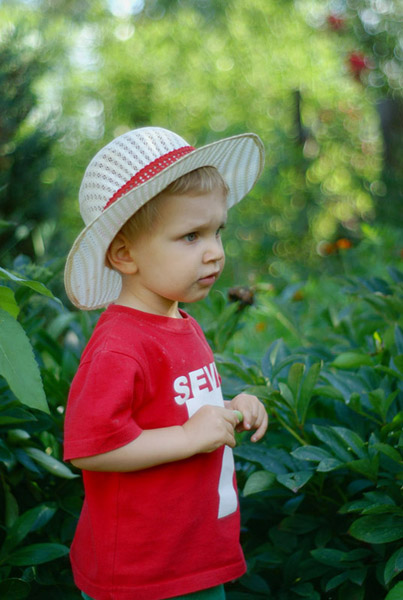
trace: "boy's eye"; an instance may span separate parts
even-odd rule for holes
[[[191,242],[196,240],[197,236],[198,235],[194,232],[193,232],[191,233],[190,233],[185,236],[185,240]]]

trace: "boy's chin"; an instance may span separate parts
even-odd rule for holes
[[[191,295],[188,295],[182,299],[179,300],[179,303],[184,304],[189,304],[197,302],[207,297],[211,290],[211,287],[204,289],[198,291],[198,292]]]

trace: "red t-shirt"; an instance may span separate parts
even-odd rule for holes
[[[135,472],[117,473],[83,471],[85,500],[71,550],[71,559],[76,585],[97,600],[160,600],[215,586],[241,576],[245,571],[245,563],[239,541],[240,522],[232,451],[227,447],[209,453]],[[180,320],[157,316],[113,304],[102,315],[84,352],[70,391],[65,420],[65,460],[103,453],[125,445],[140,435],[142,430],[181,425],[204,404],[223,405],[220,382],[211,351],[197,322],[184,312]]]

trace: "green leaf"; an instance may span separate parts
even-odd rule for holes
[[[395,415],[391,421],[381,428],[381,435],[384,439],[389,433],[394,432],[399,432],[399,434],[402,430],[403,422],[403,411],[401,411]]]
[[[401,600],[403,597],[403,582],[400,582],[391,589],[385,598],[385,600]]]
[[[0,439],[0,462],[8,463],[13,460],[13,455],[9,448],[7,446],[3,441],[4,440]]]
[[[389,394],[385,399],[385,393],[383,389],[376,389],[369,392],[368,396],[372,406],[377,413],[382,417],[383,421],[387,421],[387,413],[397,394],[398,390]]]
[[[352,550],[345,553],[345,557],[343,560],[349,561],[352,562],[357,561],[361,561],[367,558],[371,555],[371,551],[365,548],[358,548],[353,550]]]
[[[322,523],[322,518],[311,515],[296,514],[291,516],[284,518],[281,522],[279,526],[282,531],[290,532],[298,535],[302,535],[310,532],[321,527]]]
[[[73,473],[65,464],[37,448],[29,447],[24,449],[26,453],[29,456],[46,470],[56,476],[63,478],[70,479],[78,477],[78,475]]]
[[[379,461],[379,457],[375,456],[374,458],[370,459],[360,459],[349,462],[345,465],[354,471],[359,473],[372,480],[376,480],[378,475]]]
[[[400,372],[401,373],[403,373],[403,354],[401,354],[393,357],[393,362]]]
[[[273,369],[271,377],[273,381],[280,372],[287,366],[294,363],[297,357],[295,355],[291,355],[277,362],[273,365]]]
[[[403,460],[401,455],[398,450],[387,444],[381,443],[375,443],[371,445],[371,448],[373,448],[384,454],[399,464],[401,464],[403,470]]]
[[[0,413],[0,425],[18,424],[19,423],[37,421],[33,414],[19,406],[11,408],[2,410]]]
[[[403,547],[401,547],[391,556],[387,562],[385,567],[384,574],[385,584],[388,585],[393,578],[397,575],[403,571]]]
[[[345,464],[344,463],[337,459],[333,458],[326,458],[321,461],[318,465],[316,470],[319,472],[329,472],[339,468],[343,466]]]
[[[341,564],[345,556],[345,552],[336,549],[326,548],[311,550],[311,554],[317,561],[329,566],[336,567],[345,568]]]
[[[297,406],[297,410],[301,423],[304,424],[311,399],[314,393],[314,388],[318,379],[321,367],[321,363],[314,363],[311,367],[305,376],[300,389],[300,394],[298,400]]]
[[[359,586],[363,586],[362,585],[366,578],[367,572],[368,571],[367,567],[360,567],[362,568],[352,569],[348,571],[348,576],[349,580]]]
[[[253,385],[255,384],[255,379],[251,376],[250,372],[245,369],[245,367],[232,360],[227,359],[226,357],[215,354],[216,362],[223,365],[236,377],[248,384]]]
[[[334,387],[329,385],[325,385],[317,387],[314,390],[314,394],[318,396],[320,396],[332,398],[337,400],[344,401],[344,397],[341,391],[340,391]]]
[[[331,455],[325,450],[319,447],[307,445],[308,446],[303,446],[299,447],[291,452],[292,456],[300,460],[319,462],[323,460],[331,457]]]
[[[19,307],[15,299],[13,291],[9,288],[5,286],[0,286],[0,308],[6,311],[10,314],[15,318],[17,318],[19,313]]]
[[[363,510],[361,514],[363,515],[376,514],[398,514],[402,515],[402,510],[395,506],[392,506],[388,504],[380,505],[382,504],[375,504],[368,507]]]
[[[296,405],[296,402],[292,393],[292,392],[288,386],[288,385],[283,382],[279,382],[279,387],[281,395],[284,400],[288,405],[291,409],[294,409]]]
[[[15,497],[11,492],[10,487],[5,481],[2,487],[4,487],[5,509],[5,527],[10,528],[18,518],[19,510],[17,501]]]
[[[324,426],[317,425],[313,425],[313,430],[316,436],[329,447],[337,458],[343,461],[349,462],[352,458],[351,454],[347,451],[346,446],[342,441],[337,433],[333,428]]]
[[[0,267],[0,278],[15,282],[20,285],[28,287],[38,293],[47,297],[54,299],[60,303],[60,300],[55,297],[52,293],[45,285],[38,281],[33,281],[11,272],[4,269]]]
[[[264,597],[268,597],[269,592],[270,594],[270,589],[267,583],[264,578],[257,574],[252,573],[250,574],[245,574],[242,579],[242,583],[244,587],[253,592],[260,595],[257,597],[261,597],[260,594],[264,594]]]
[[[278,457],[278,453],[276,453],[272,450],[259,445],[250,444],[246,444],[235,448],[234,453],[235,456],[251,462],[259,464],[263,469],[278,474],[285,473],[288,471],[280,461]]]
[[[334,367],[340,369],[351,369],[358,368],[362,366],[372,366],[373,362],[368,355],[356,352],[346,352],[339,354],[331,364]]]
[[[262,471],[257,471],[251,474],[246,483],[243,490],[243,495],[247,496],[264,491],[270,488],[276,480],[276,475],[270,472],[261,470]]]
[[[0,309],[0,373],[6,380],[12,391],[19,400],[24,404],[32,408],[36,408],[45,412],[49,412],[38,366],[35,360],[31,344],[22,327],[8,312]]]
[[[296,403],[298,398],[299,390],[305,368],[305,365],[301,363],[294,363],[290,368],[288,375],[287,382],[288,388],[289,388]]]
[[[56,511],[56,508],[45,505],[41,505],[27,511],[16,520],[10,529],[1,550],[1,555],[8,553],[24,539],[30,532],[35,530],[47,523],[52,518]]]
[[[27,582],[20,579],[14,578],[10,578],[0,582],[0,598],[3,598],[5,600],[22,600],[28,597],[30,592],[30,586]]]
[[[313,471],[300,471],[293,473],[283,474],[277,475],[277,481],[288,488],[295,493],[302,487],[311,479],[313,475]]]
[[[355,521],[351,526],[349,532],[353,537],[362,541],[373,544],[387,543],[403,538],[403,517],[386,514],[382,514],[380,515],[371,515],[362,517]]]
[[[15,223],[12,223],[3,219],[0,219],[0,228],[4,228],[4,229],[8,228],[15,227]],[[8,185],[3,185],[5,186],[0,187],[0,191],[3,191],[7,186]]]
[[[339,510],[339,513],[342,514],[353,512],[360,512],[360,513],[369,506],[369,501],[365,499],[359,499],[361,500],[357,500],[345,503]]]
[[[339,436],[345,443],[349,447],[346,449],[351,450],[360,458],[367,458],[367,453],[365,450],[365,444],[361,437],[355,432],[351,430],[344,427],[336,427],[338,426],[332,428]]]
[[[378,365],[375,367],[375,371],[379,371],[385,373],[401,380],[403,380],[403,374],[389,367],[385,367],[384,365]]]
[[[343,583],[348,579],[348,571],[346,571],[339,574],[332,578],[327,582],[325,587],[325,591],[328,592],[334,589]]]
[[[42,564],[56,559],[66,555],[69,553],[69,548],[63,545],[54,543],[39,543],[37,544],[33,544],[21,549],[17,550],[8,556],[4,562],[14,566],[25,566]]]

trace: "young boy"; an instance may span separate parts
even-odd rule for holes
[[[212,353],[197,322],[178,307],[178,302],[192,302],[205,298],[225,266],[221,236],[229,207],[239,201],[255,183],[264,162],[261,140],[253,134],[235,136],[198,149],[188,146],[182,138],[164,129],[148,127],[123,134],[100,151],[88,166],[80,190],[80,210],[87,225],[75,242],[67,260],[65,278],[67,293],[74,304],[83,310],[109,306],[102,315],[84,352],[70,391],[65,421],[65,458],[83,471],[85,500],[70,554],[75,580],[83,595],[98,600],[161,600],[169,598],[224,599],[223,584],[244,574],[245,564],[239,541],[239,514],[232,449],[235,445],[234,430],[254,430],[252,441],[261,439],[267,428],[267,413],[256,397],[243,393],[224,403]]]

